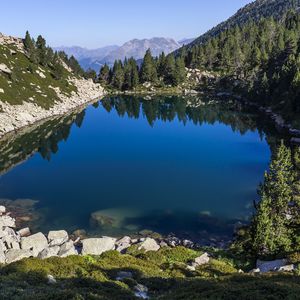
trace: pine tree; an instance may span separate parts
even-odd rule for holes
[[[184,82],[186,78],[186,74],[185,65],[183,57],[179,57],[176,59],[175,72],[174,81],[174,85],[176,86]]]
[[[289,212],[289,206],[293,198],[293,188],[294,174],[291,156],[291,150],[286,147],[282,142],[275,155],[271,163],[269,172],[265,174],[264,183],[261,185],[259,193],[261,197],[261,200],[258,206],[256,216],[255,216],[252,224],[253,242],[253,248],[258,256],[273,255],[284,253],[290,250],[292,242],[292,233],[290,227],[290,222],[287,216]]]
[[[174,55],[168,55],[166,59],[166,63],[164,75],[164,80],[166,84],[172,85],[176,84],[176,68]]]
[[[141,69],[141,77],[140,75],[141,81],[142,83],[147,82],[156,82],[157,80],[157,72],[155,62],[152,56],[151,51],[152,50],[148,49],[145,54]]]
[[[117,90],[121,90],[123,86],[124,82],[124,72],[122,63],[119,59],[118,61],[115,61],[113,68],[112,81],[112,85],[113,87],[119,89]]]
[[[110,70],[108,65],[107,64],[103,64],[105,65],[101,67],[98,78],[100,82],[100,83],[104,84],[108,84],[109,83],[109,79],[110,75],[109,77]]]

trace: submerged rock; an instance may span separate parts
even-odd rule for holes
[[[82,254],[85,255],[100,255],[105,252],[107,251],[114,250],[115,246],[116,239],[115,238],[107,237],[104,237],[100,238],[90,238],[83,240],[82,241]]]

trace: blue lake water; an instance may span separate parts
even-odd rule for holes
[[[87,231],[118,235],[147,229],[166,234],[172,232],[190,232],[197,233],[214,231],[225,234],[227,228],[238,220],[245,220],[251,215],[253,200],[257,199],[256,191],[270,160],[270,150],[263,131],[257,129],[257,121],[255,115],[241,111],[236,112],[236,108],[218,103],[206,102],[196,98],[186,99],[175,97],[171,98],[161,97],[150,100],[128,97],[106,99],[88,107],[83,112],[74,113],[67,117],[51,121],[0,145],[9,155],[2,157],[2,175],[0,179],[0,199],[33,199],[38,201],[36,208],[43,216],[38,228],[42,230],[64,228],[71,230],[83,228]],[[12,149],[7,150],[9,142]],[[29,153],[30,157],[24,160]]]

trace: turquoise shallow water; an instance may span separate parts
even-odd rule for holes
[[[40,226],[43,230],[50,228],[65,228],[72,230],[79,228],[107,234],[117,234],[149,229],[164,233],[175,232],[226,232],[228,224],[233,224],[238,220],[245,220],[251,213],[253,199],[257,199],[256,190],[270,159],[270,151],[262,130],[258,130],[256,115],[242,111],[236,112],[233,104],[204,103],[196,98],[187,99],[177,98],[157,98],[150,100],[128,97],[121,98],[107,98],[76,115],[49,122],[43,131],[39,128],[14,143],[14,148],[18,149],[19,156],[34,149],[34,154],[24,162],[12,168],[0,177],[0,198],[38,200],[37,208],[45,216]],[[7,163],[8,158],[2,158],[2,164]],[[33,147],[30,139],[34,140],[37,145]],[[94,217],[91,221],[91,214],[97,211]]]

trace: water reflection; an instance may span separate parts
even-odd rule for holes
[[[145,229],[157,232],[164,235],[173,232],[178,235],[196,240],[229,239],[237,221],[244,221],[251,212],[258,174],[262,175],[268,155],[265,151],[266,146],[260,146],[255,136],[240,142],[240,137],[250,132],[266,139],[271,147],[277,142],[279,137],[275,130],[263,117],[233,101],[224,102],[204,97],[157,97],[124,97],[107,97],[85,110],[75,111],[66,116],[54,118],[7,136],[0,141],[0,171],[1,176],[0,196],[13,199],[28,198],[39,200],[37,207],[39,218],[36,230],[65,229],[71,231],[82,228],[93,234],[119,235],[129,233],[133,234]],[[212,141],[213,129],[201,128],[204,135],[198,136],[194,127],[200,127],[204,124],[216,125],[216,131],[220,129],[220,124],[225,124],[238,134],[231,137],[227,130],[225,135],[233,140],[228,144],[221,140]],[[191,138],[185,140],[188,144],[188,154],[178,144],[176,138],[168,140],[168,146],[159,134],[163,130],[160,123],[173,123],[163,134],[180,135],[181,141],[187,132]],[[124,127],[135,138],[128,141],[119,132]],[[227,184],[233,184],[235,192],[225,196],[222,191],[228,190]],[[223,158],[228,170],[220,172],[219,160]],[[214,212],[226,212],[232,218],[222,218]],[[38,152],[44,160],[28,159]],[[28,160],[27,168],[14,168],[18,165]],[[104,132],[105,126],[113,128],[113,137],[110,132]],[[176,124],[188,126],[184,133]],[[145,146],[136,151],[137,141]],[[41,162],[46,160],[53,162],[46,166]],[[154,152],[148,148],[148,144],[158,151]],[[2,192],[1,187],[8,187],[6,191]],[[17,181],[21,178],[25,179],[21,184]],[[69,139],[68,144],[59,144]],[[132,124],[128,120],[139,120]],[[135,130],[140,126],[144,128],[139,131]],[[216,150],[218,143],[223,145]],[[165,154],[166,149],[173,152]],[[145,130],[145,118],[148,124]],[[202,181],[205,185],[200,187]],[[229,169],[230,176],[226,173]],[[186,204],[186,210],[182,209]]]

